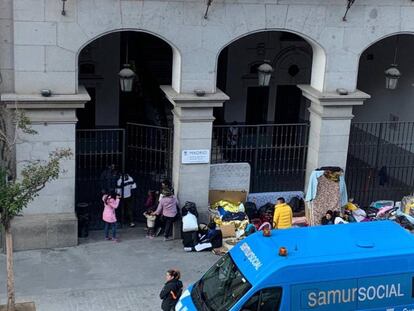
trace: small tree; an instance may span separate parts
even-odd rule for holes
[[[19,141],[19,132],[33,135],[37,133],[30,127],[30,121],[24,114],[16,108],[11,110],[2,105],[0,108],[0,202],[0,224],[3,228],[5,233],[7,270],[7,311],[15,311],[15,293],[14,280],[13,257],[13,248],[11,226],[11,222],[14,217],[20,214],[25,207],[33,200],[46,185],[50,181],[58,178],[60,170],[60,161],[67,158],[71,157],[72,153],[69,149],[58,150],[50,153],[47,161],[29,161],[24,165],[18,178],[16,172],[15,152],[14,154],[15,146]]]

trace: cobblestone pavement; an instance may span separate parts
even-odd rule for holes
[[[113,311],[160,310],[160,300],[158,295],[164,281],[165,271],[170,268],[179,268],[182,272],[182,279],[185,286],[199,278],[218,258],[210,252],[198,253],[184,253],[180,240],[165,242],[160,237],[153,240],[146,239],[142,228],[120,230],[122,243],[114,243],[110,241],[101,241],[102,232],[92,232],[92,237],[76,247],[60,249],[25,251],[15,253],[15,270],[17,297],[17,301],[35,301],[38,311]],[[0,253],[0,304],[4,303],[6,290],[5,284],[6,274],[5,255]]]

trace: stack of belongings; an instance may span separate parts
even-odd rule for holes
[[[245,231],[245,235],[247,236],[257,231],[263,230],[267,226],[273,227],[273,220],[275,205],[269,202],[257,209],[255,202],[246,202],[244,205],[249,220],[249,224]],[[292,197],[288,204],[292,208],[293,216],[292,222],[292,226],[299,227],[304,227],[309,226],[305,214],[305,206],[303,198],[296,196]]]
[[[394,209],[394,201],[388,200],[382,200],[378,201],[372,202],[370,206],[378,210],[378,211],[375,217],[377,219],[388,219],[389,215],[390,217],[390,211],[391,213]]]
[[[216,229],[216,223],[204,224],[198,224],[198,214],[195,203],[187,201],[182,209],[182,235],[184,250],[189,252],[194,251],[198,252],[216,249],[221,249],[222,245],[222,236],[220,230]]]
[[[265,227],[272,228],[273,222],[274,209],[274,205],[269,202],[258,208],[254,202],[245,202],[245,209],[249,220],[249,224],[247,226],[245,230],[245,237],[257,231],[262,231]]]
[[[312,172],[310,177],[305,200],[308,204],[309,208],[309,219],[310,225],[320,225],[323,218],[327,213],[329,211],[340,213],[342,207],[346,205],[348,201],[346,186],[343,171],[340,167],[322,167]]]
[[[411,232],[414,232],[414,195],[404,196],[401,202],[401,210],[399,209],[396,210],[396,217],[395,221],[398,223],[407,230]]]
[[[388,200],[379,200],[381,201],[376,201],[371,203],[369,207],[367,207],[363,208],[366,214],[367,219],[370,220],[381,220],[388,219],[392,218],[392,217],[394,213],[397,208],[394,205],[394,201]]]
[[[182,216],[182,231],[183,247],[194,247],[198,242],[198,232],[199,228],[198,221],[198,214],[196,204],[192,202],[187,201],[183,207],[181,212]]]
[[[409,215],[414,217],[414,195],[404,196],[401,202],[401,206],[402,210],[405,214],[409,214]]]
[[[351,198],[345,207],[345,211],[344,212],[347,217],[349,222],[362,222],[371,221],[371,217],[370,219],[367,215],[367,213],[364,209],[360,208],[358,204],[353,203],[353,199],[352,201]]]
[[[240,238],[244,233],[244,231],[249,222],[247,217],[243,203],[239,202],[231,202],[227,200],[221,200],[215,203],[210,207],[214,210],[217,210],[213,217],[214,222],[220,227],[222,234],[223,238],[232,237]]]

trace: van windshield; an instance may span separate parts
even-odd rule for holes
[[[194,286],[191,295],[194,303],[198,310],[207,311],[223,311],[228,310],[251,288],[251,284],[247,281],[233,261],[231,257],[227,254],[220,259],[214,266],[210,268],[207,272]]]

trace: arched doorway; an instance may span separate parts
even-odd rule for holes
[[[347,180],[350,195],[355,197],[359,204],[367,205],[376,200],[391,200],[400,201],[404,195],[412,193],[414,186],[414,168],[412,164],[414,160],[414,110],[412,106],[414,95],[414,72],[411,68],[414,61],[414,36],[407,34],[396,34],[383,39],[369,46],[360,56],[357,88],[371,95],[364,105],[353,107],[354,118],[351,127],[347,168]],[[395,63],[401,75],[395,88],[386,82],[386,71]]]
[[[216,108],[213,141],[212,159],[214,163],[227,162],[249,162],[251,167],[251,180],[250,191],[254,192],[304,190],[307,147],[309,128],[309,114],[307,110],[308,104],[296,84],[311,84],[313,49],[310,43],[300,36],[290,32],[266,31],[252,34],[239,39],[230,44],[223,49],[218,59],[217,86],[231,97],[222,108]],[[258,68],[266,61],[273,69],[268,85],[259,85]]]
[[[134,216],[138,221],[143,212],[143,204],[147,191],[158,189],[162,179],[171,178],[172,132],[172,107],[160,89],[160,85],[171,85],[172,75],[173,50],[170,45],[161,39],[148,33],[126,31],[107,34],[91,42],[80,51],[78,61],[79,85],[84,85],[91,97],[91,101],[86,104],[85,109],[77,109],[76,164],[76,204],[83,203],[88,204],[92,228],[100,228],[102,224],[101,219],[102,207],[101,199],[102,191],[114,189],[121,184],[121,179],[124,173],[129,174],[136,181],[137,189],[133,191],[133,202]],[[119,72],[127,63],[136,75],[130,91],[126,92],[121,89]],[[121,207],[118,219],[123,222],[127,218]]]

